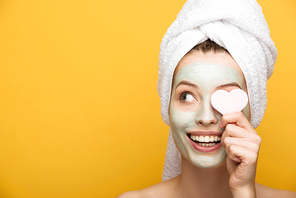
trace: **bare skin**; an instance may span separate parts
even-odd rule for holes
[[[117,198],[190,198],[188,197],[197,198],[211,197],[228,198],[233,197],[232,194],[227,195],[226,196],[227,192],[223,193],[223,195],[216,190],[215,190],[210,197],[206,192],[202,196],[203,188],[198,188],[194,185],[195,190],[193,191],[192,187],[187,187],[192,189],[190,195],[183,191],[184,193],[177,188],[180,182],[180,176],[168,180],[138,191],[130,191],[122,194]],[[296,193],[284,190],[279,190],[270,188],[257,183],[256,184],[256,190],[257,198],[277,198],[281,197],[286,198],[296,198]],[[212,191],[214,189],[209,189]]]
[[[261,139],[249,122],[250,118],[245,116],[242,112],[230,113],[222,116],[209,106],[205,107],[206,103],[200,104],[198,99],[189,101],[179,101],[179,97],[174,96],[175,91],[172,91],[172,96],[170,104],[177,108],[183,109],[185,104],[194,106],[203,105],[203,107],[208,109],[203,115],[196,119],[195,125],[198,130],[218,130],[225,129],[221,138],[221,142],[225,149],[227,156],[226,161],[214,168],[200,168],[196,166],[181,152],[182,156],[182,172],[179,176],[144,189],[143,190],[126,192],[117,198],[147,197],[160,198],[217,198],[228,198],[232,197],[237,198],[276,198],[280,197],[291,198],[296,198],[296,193],[288,191],[274,189],[255,183],[256,169]],[[179,63],[175,71],[175,75],[184,67],[189,64],[197,62],[226,65],[237,70],[241,79],[245,79],[239,67],[229,54],[225,53],[210,53],[204,54],[201,52],[196,51],[185,56]],[[185,90],[193,95],[195,90],[192,91],[192,87],[183,87]],[[208,88],[214,90],[219,86],[214,84]],[[230,86],[223,88],[229,91],[235,88]],[[202,95],[206,93],[201,92],[195,95]],[[174,78],[173,84],[176,82]],[[246,90],[246,86],[242,87]],[[198,82],[196,85],[199,86]]]

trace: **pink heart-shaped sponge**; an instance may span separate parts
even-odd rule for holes
[[[213,93],[211,97],[211,103],[213,107],[214,108],[222,114],[233,112],[238,112],[242,110],[247,104],[248,102],[248,97],[246,93],[243,90],[239,89],[235,89],[229,92],[228,92],[224,90],[218,90]]]

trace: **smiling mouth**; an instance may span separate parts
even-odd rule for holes
[[[221,136],[214,135],[208,136],[202,136],[202,135],[200,136],[189,134],[186,135],[195,143],[201,146],[206,147],[211,147],[216,145],[220,143],[221,141]]]

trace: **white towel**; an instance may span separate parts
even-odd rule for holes
[[[254,0],[188,0],[179,13],[176,19],[168,29],[163,38],[160,49],[159,62],[158,92],[161,100],[161,110],[163,121],[170,126],[168,112],[173,74],[175,67],[183,56],[196,45],[201,43],[208,39],[212,40],[221,46],[227,49],[239,66],[244,74],[246,80],[251,110],[251,124],[255,128],[259,125],[263,117],[266,107],[267,100],[266,95],[266,84],[273,71],[277,55],[277,50],[273,42],[270,37],[269,29],[262,12],[260,5]],[[165,164],[163,175],[163,181],[181,174],[181,165],[180,154],[174,144],[172,136],[170,131]]]

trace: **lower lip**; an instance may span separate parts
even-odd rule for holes
[[[222,144],[220,143],[216,144],[215,146],[205,147],[198,144],[194,142],[187,136],[188,139],[190,143],[194,149],[202,152],[210,152],[215,151],[221,148]]]

